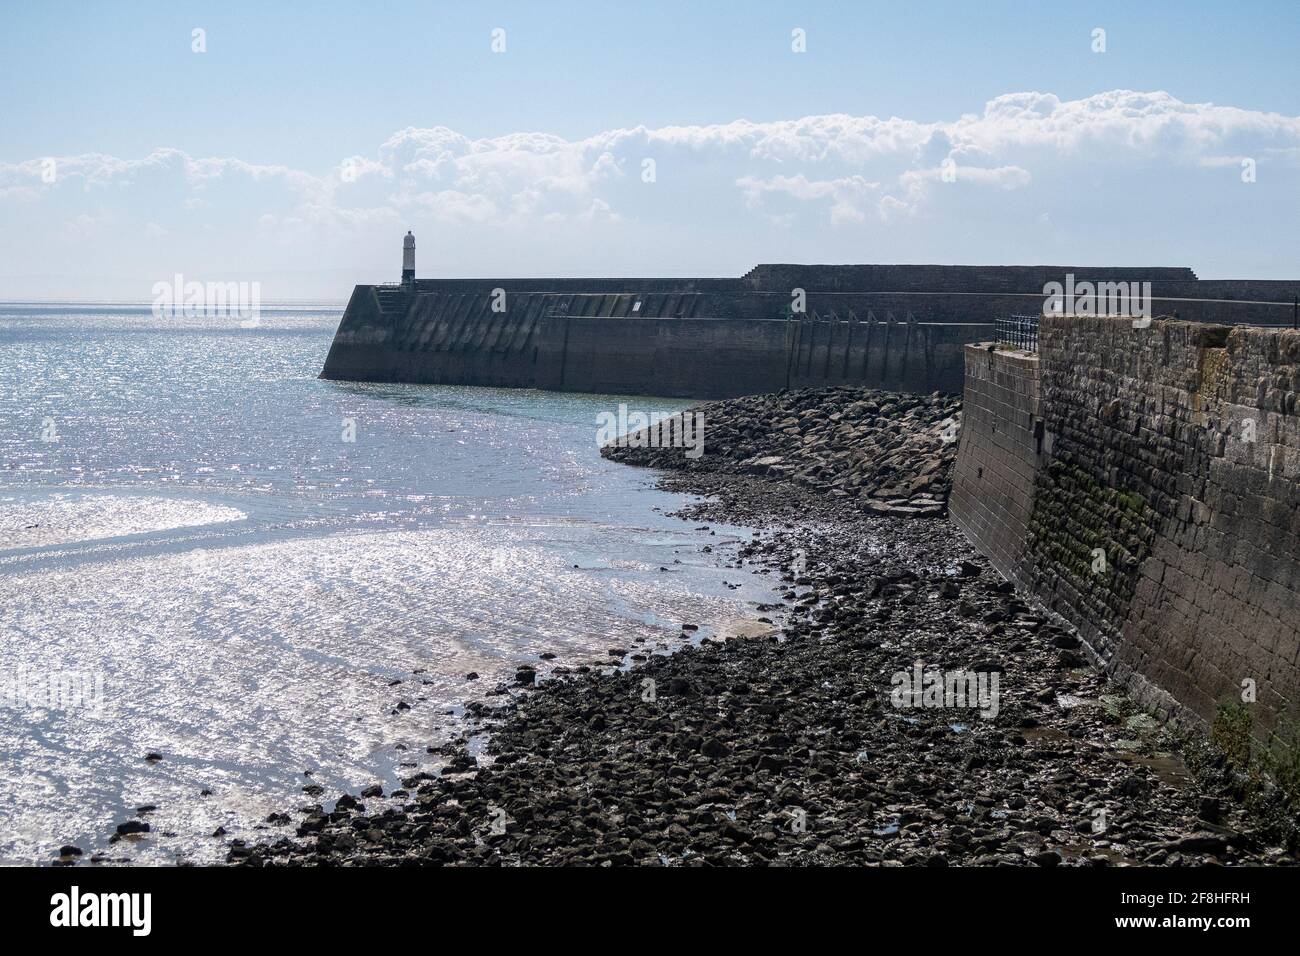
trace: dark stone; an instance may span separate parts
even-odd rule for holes
[[[727,755],[729,749],[717,738],[709,738],[701,744],[700,751],[702,755],[711,759],[718,759]]]

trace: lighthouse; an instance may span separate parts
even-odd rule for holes
[[[414,289],[415,277],[415,240],[412,232],[408,230],[403,242],[403,251],[401,284],[404,289],[410,291]]]

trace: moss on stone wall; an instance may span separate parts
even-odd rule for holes
[[[1137,584],[1138,570],[1148,554],[1159,517],[1139,493],[1107,487],[1098,477],[1068,458],[1054,461],[1040,473],[1029,525],[1029,556],[1035,575],[1048,593],[1058,593],[1063,582],[1077,598],[1077,611],[1082,611],[1096,631],[1113,639],[1126,617]]]

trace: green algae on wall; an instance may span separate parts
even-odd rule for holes
[[[1028,559],[1038,586],[1054,591],[1064,584],[1075,597],[1074,606],[1097,635],[1113,640],[1117,638],[1137,587],[1139,567],[1149,554],[1159,516],[1138,493],[1108,487],[1073,461],[1054,460],[1040,472],[1029,524]]]

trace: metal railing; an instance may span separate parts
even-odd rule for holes
[[[1038,353],[1038,343],[1040,314],[1015,314],[995,319],[997,341],[1030,353]]]

